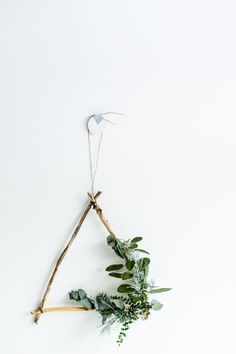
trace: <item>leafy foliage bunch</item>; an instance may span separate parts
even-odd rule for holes
[[[142,237],[135,237],[132,239],[124,240],[117,238],[110,234],[107,238],[107,243],[122,260],[122,262],[108,266],[106,270],[110,276],[121,280],[123,282],[118,286],[117,291],[120,295],[109,295],[103,292],[97,295],[95,301],[92,297],[88,297],[85,291],[81,289],[75,291],[71,291],[69,294],[71,300],[79,301],[81,306],[89,310],[94,309],[99,312],[102,318],[102,333],[110,332],[111,327],[115,324],[120,324],[120,329],[117,340],[118,346],[122,343],[131,324],[139,319],[145,320],[149,317],[151,310],[160,310],[163,305],[158,301],[154,299],[150,301],[148,295],[167,291],[171,288],[162,288],[158,287],[152,282],[148,281],[150,258],[146,256],[140,258],[141,253],[149,255],[147,251],[139,248],[138,243],[142,241]]]

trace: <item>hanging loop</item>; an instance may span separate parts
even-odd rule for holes
[[[108,117],[104,117],[104,115],[116,115],[120,117],[124,117],[126,115],[125,114],[118,112],[105,112],[98,114],[94,114],[89,117],[87,126],[88,130],[91,134],[96,135],[100,134],[104,132],[107,126],[107,123],[114,125],[117,125],[117,123],[112,121],[113,120],[106,118]]]
[[[117,125],[117,123],[112,121],[112,120],[105,117],[103,116],[111,114],[109,115],[125,116],[125,114],[118,112],[105,112],[98,114],[94,114],[89,117],[87,126],[88,134],[89,157],[90,161],[90,165],[91,185],[91,193],[93,196],[94,192],[94,184],[97,171],[101,147],[103,136],[103,134],[107,126],[107,123],[114,125]],[[91,135],[98,135],[99,137],[97,149],[96,153],[94,155],[94,159],[93,157],[91,139]]]

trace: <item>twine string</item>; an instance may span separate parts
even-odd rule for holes
[[[100,155],[101,148],[103,137],[103,132],[101,133],[100,134],[99,138],[98,147],[94,158],[95,164],[93,164],[93,156],[92,149],[91,134],[88,127],[88,138],[89,158],[90,167],[91,187],[91,195],[94,195],[94,189],[95,179],[97,174],[98,166]],[[100,117],[101,115],[103,119],[110,124],[116,125],[118,124],[109,119],[104,117],[103,115],[112,114],[114,115],[125,116],[125,114],[118,112],[114,112],[110,111],[112,112],[104,112],[99,114]],[[89,119],[90,119],[96,115],[94,114],[89,117]]]
[[[94,185],[98,167],[98,163],[100,154],[101,146],[103,137],[103,133],[100,134],[99,140],[98,147],[95,160],[95,165],[93,168],[93,160],[92,151],[91,138],[91,134],[88,128],[88,139],[89,153],[90,167],[91,185],[91,194],[94,195]]]

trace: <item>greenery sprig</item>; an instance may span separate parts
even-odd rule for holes
[[[118,323],[120,326],[120,331],[117,340],[118,345],[121,345],[131,324],[140,319],[146,320],[149,316],[152,310],[160,310],[164,305],[155,299],[149,300],[149,294],[157,294],[171,290],[171,288],[162,288],[158,287],[152,282],[148,281],[150,258],[146,257],[140,257],[141,253],[149,255],[147,251],[139,248],[138,244],[142,239],[142,237],[135,237],[132,239],[122,240],[110,234],[107,238],[107,243],[122,260],[122,262],[108,266],[106,270],[110,276],[122,280],[122,284],[118,285],[117,292],[122,295],[109,295],[103,292],[99,293],[95,299],[88,297],[86,292],[81,289],[69,292],[70,299],[79,302],[82,307],[89,310],[93,309],[100,313],[102,320],[102,333],[108,333],[113,325]]]

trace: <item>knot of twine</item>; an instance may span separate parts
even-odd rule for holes
[[[92,207],[95,211],[96,210],[97,213],[100,214],[102,213],[102,209],[98,206],[96,199],[93,194],[92,194],[88,192],[88,196],[92,205]]]
[[[107,218],[106,220],[103,214],[102,210],[99,206],[94,195],[92,193],[88,193],[88,196],[93,209],[94,209],[102,222],[108,231],[110,235],[114,238],[116,238],[116,237],[109,224]]]

